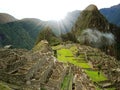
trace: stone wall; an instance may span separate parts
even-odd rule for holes
[[[101,68],[101,69],[108,78],[113,84],[116,83],[116,86],[119,82],[120,84],[120,76],[119,78],[120,74],[120,62],[119,61],[115,59],[116,58],[109,55],[107,55],[103,52],[98,49],[86,46],[80,46],[79,49],[80,52],[84,52],[83,51],[86,53],[87,59],[90,63],[92,63],[94,69],[99,69],[98,66],[102,67]]]
[[[95,90],[95,88],[93,84],[85,73],[80,67],[75,67],[74,65],[67,63],[69,64],[65,64],[61,62],[58,62],[54,56],[53,57],[52,52],[48,51],[47,52],[35,51],[31,51],[14,49],[0,49],[0,80],[10,84],[16,85],[20,88],[16,90],[40,90],[41,87],[45,88],[47,90],[61,90],[61,84],[62,84],[65,77],[69,72],[69,68],[71,68],[74,77],[73,82],[73,87],[75,87],[75,90]],[[97,65],[100,64],[102,65],[101,68],[103,71],[110,79],[115,85],[119,85],[118,82],[120,82],[120,65],[114,57],[109,56],[97,49],[85,46],[81,46],[77,48],[80,49],[78,50],[84,54],[85,54],[85,59],[92,63],[94,68],[98,69]]]
[[[74,89],[72,90],[96,90],[94,85],[92,81],[90,81],[90,79],[84,71],[84,70],[79,67],[75,67],[74,65],[74,68],[73,68],[75,72],[74,73],[73,83],[73,87]]]
[[[57,62],[56,61],[55,66],[53,70],[53,72],[50,78],[49,77],[49,81],[45,84],[44,88],[47,90],[61,90],[61,85],[66,74],[68,70],[68,67],[62,63],[61,62]]]
[[[0,51],[2,54],[0,60],[0,64],[1,62],[0,67],[1,65],[0,72],[0,80],[13,84],[19,85],[23,85],[27,83],[28,81],[31,82],[31,80],[35,78],[35,75],[36,77],[39,71],[41,75],[40,77],[39,75],[40,80],[39,78],[39,85],[40,83],[41,82],[45,82],[47,77],[48,77],[48,74],[51,70],[54,64],[54,59],[53,61],[52,53],[50,52],[44,53],[38,52],[40,51],[34,52],[28,52],[23,55],[21,53],[21,56],[19,55],[15,52],[12,52],[15,54],[10,54],[11,52],[11,50],[6,50],[3,52],[4,51]],[[5,55],[7,51],[8,56],[4,55],[5,52]],[[4,66],[2,66],[2,63],[5,62]],[[33,82],[35,81],[34,79]],[[14,51],[13,49],[12,51]]]

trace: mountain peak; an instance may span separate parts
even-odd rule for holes
[[[76,21],[74,26],[73,27],[74,30],[77,36],[78,35],[79,36],[82,30],[89,28],[96,29],[100,31],[105,32],[111,30],[109,28],[109,24],[105,17],[101,14],[96,6],[92,4],[93,5],[89,5],[86,9],[82,11],[80,15]]]
[[[97,6],[93,4],[89,5],[85,10],[90,11],[98,10]]]
[[[17,19],[10,15],[6,13],[0,13],[0,24],[5,24],[5,23],[17,21]]]

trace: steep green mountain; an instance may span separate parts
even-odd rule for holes
[[[62,33],[65,33],[70,31],[76,20],[80,13],[80,11],[76,11],[78,10],[74,11],[69,13],[68,14],[64,20],[58,21],[42,21],[38,19],[32,18],[27,18],[20,20],[15,19],[13,16],[6,14],[0,14],[0,23],[1,21],[0,28],[0,46],[5,46],[3,45],[11,44],[15,46],[13,47],[17,47],[30,49],[34,46],[34,42],[35,43],[38,36],[39,32],[45,28],[45,27],[49,26],[56,36],[58,36]],[[14,38],[14,36],[16,37],[18,38]],[[23,38],[24,36],[24,40],[23,42]],[[18,33],[20,34],[17,34]]]
[[[109,8],[106,8],[100,9],[100,11],[106,18],[109,22],[117,25],[118,26],[120,26],[120,4],[113,6]]]
[[[38,36],[37,40],[35,44],[37,45],[41,40],[47,40],[50,45],[55,45],[60,44],[61,40],[60,42],[60,38],[55,35],[50,27],[47,27],[43,28],[43,30],[41,30]]]
[[[28,32],[31,37],[32,39],[33,37],[34,42],[37,38],[37,36],[39,32],[44,26],[44,22],[38,19],[34,18],[26,18],[18,21],[17,22],[21,24],[22,28],[24,28],[26,32]]]
[[[5,13],[0,13],[0,24],[8,23],[9,22],[13,22],[17,20],[17,19],[10,15]]]
[[[72,31],[76,34],[74,35],[79,36],[83,30],[90,28],[91,29],[96,29],[100,31],[101,32],[112,32],[117,38],[118,37],[118,33],[115,32],[119,31],[119,28],[117,26],[110,23],[108,21],[99,11],[97,7],[94,5],[89,5],[86,9],[82,11],[75,23],[76,24],[72,27]],[[119,38],[115,39],[117,40]]]
[[[14,46],[12,47],[18,48],[22,48],[31,49],[34,43],[33,39],[31,38],[28,32],[26,32],[26,31],[22,26],[20,23],[16,22],[10,22],[12,23],[0,24],[0,42],[1,46],[9,45],[10,44]]]
[[[102,14],[99,13],[101,12],[99,12],[97,7],[94,5],[89,5],[86,9],[82,11],[75,24],[73,28],[73,32],[74,31],[78,32],[75,34],[78,34],[84,29],[90,28],[95,29],[97,29],[101,31],[108,31],[109,27],[109,23],[108,22]]]
[[[107,19],[99,12],[98,8],[94,5],[89,5],[86,9],[82,11],[77,20],[75,23],[75,24],[72,29],[72,31],[76,36],[78,41],[79,40],[80,40],[85,44],[92,46],[100,47],[97,45],[102,45],[103,43],[102,49],[103,47],[106,53],[108,49],[110,49],[110,53],[111,52],[115,51],[117,54],[113,54],[118,56],[120,55],[119,51],[120,51],[119,43],[120,43],[119,39],[120,41],[119,35],[120,37],[120,28],[118,28],[118,27],[114,25],[109,23]],[[111,41],[116,41],[115,47],[114,45],[112,45]],[[112,47],[110,45],[109,47],[107,43],[105,42],[110,41],[109,43],[111,43]],[[81,35],[85,37],[83,39],[82,37],[82,41],[81,39]],[[85,29],[89,29],[88,28],[92,30],[87,30]],[[113,38],[115,39],[112,39]]]

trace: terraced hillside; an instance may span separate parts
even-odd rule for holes
[[[78,67],[80,67],[91,80],[94,84],[96,87],[96,89],[100,90],[104,88],[104,89],[109,90],[117,90],[115,89],[119,90],[120,88],[119,89],[120,81],[120,70],[119,72],[120,68],[120,64],[116,59],[112,57],[107,55],[99,50],[95,48],[93,48],[86,46],[76,45],[78,46],[74,45],[69,45],[71,44],[64,46],[53,47],[55,48],[53,49],[56,49],[58,54],[57,55],[58,60],[66,63],[67,62],[71,63]]]
[[[106,90],[115,90],[115,89],[119,90],[119,76],[120,72],[116,70],[118,70],[120,65],[118,63],[114,58],[106,55],[97,49],[92,48],[90,47],[77,45],[73,44],[61,45],[54,47],[53,46],[53,50],[47,49],[49,47],[48,43],[43,44],[43,40],[41,45],[45,45],[41,48],[43,49],[37,47],[37,49],[34,48],[33,50],[29,51],[22,49],[0,49],[0,90],[100,90],[104,88]],[[99,63],[105,63],[101,65],[101,68],[97,68]],[[108,67],[110,61],[111,68]],[[58,52],[53,54],[53,51]],[[113,73],[112,75],[113,69],[115,73]],[[56,56],[57,58],[53,57]],[[102,59],[107,59],[105,60]],[[109,74],[108,72],[109,69]]]

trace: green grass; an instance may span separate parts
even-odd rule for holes
[[[72,52],[68,49],[60,49],[62,50],[58,50],[58,54],[61,54],[65,56],[73,56]]]
[[[83,58],[76,58],[77,62],[80,63],[87,63],[87,61]]]
[[[81,58],[85,58],[85,54],[81,53],[80,54],[78,57]]]
[[[91,68],[89,64],[87,63],[78,63],[78,67],[79,66],[82,68]]]
[[[0,83],[0,90],[13,90],[11,89],[6,85],[2,83]]]
[[[117,90],[114,88],[107,88],[104,90]],[[97,87],[96,86],[96,90],[101,90],[101,88]]]
[[[57,50],[57,55],[59,56],[57,56],[59,61],[66,62],[71,62],[72,60],[73,59],[74,59],[72,52],[69,51],[71,50],[65,49],[59,49],[61,50]]]
[[[97,87],[96,86],[96,90],[101,90],[101,88]]]
[[[46,90],[46,89],[42,87],[40,90]]]
[[[71,89],[72,83],[71,84],[72,80],[71,78],[73,78],[72,74],[67,74],[69,75],[66,75],[61,86],[61,90],[69,90],[70,87]]]
[[[73,54],[69,49],[61,49],[56,52],[58,53],[58,60],[63,62],[68,62],[73,64],[77,66],[80,66],[81,68],[91,68],[88,63],[85,63],[86,62],[84,58],[75,58]],[[79,57],[83,57],[83,55],[81,54],[82,56]],[[80,62],[80,61],[82,61]],[[81,63],[82,62],[82,63]]]
[[[69,50],[75,55],[77,52],[78,51],[76,46],[72,46],[72,48],[71,46]]]
[[[63,45],[56,45],[58,46],[53,46],[52,48],[53,50],[57,50],[63,48]]]
[[[85,71],[87,74],[92,80],[93,81],[97,82],[107,80],[107,79],[101,71],[100,75],[98,75],[98,71],[85,70]]]
[[[108,88],[105,90],[117,90],[114,88]]]

